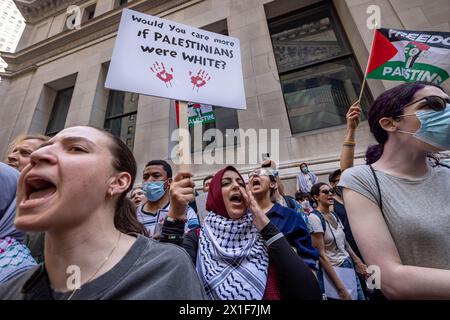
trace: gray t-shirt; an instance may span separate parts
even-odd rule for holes
[[[450,269],[450,207],[449,203],[450,193],[450,169],[441,166],[435,167],[430,166],[427,174],[420,179],[412,180],[396,177],[380,171],[375,171],[380,185],[383,209],[386,223],[394,240],[403,264],[407,265],[443,269]],[[378,205],[380,197],[377,189],[375,180],[369,166],[363,165],[348,169],[342,174],[339,185],[355,191]]]
[[[139,236],[125,256],[110,270],[96,279],[83,285],[73,296],[71,300],[188,300],[201,300],[206,299],[203,287],[199,279],[192,262],[185,250],[172,244],[157,242],[143,236]],[[49,284],[48,276],[43,265],[41,265],[22,274],[5,283],[0,285],[0,300],[17,300],[21,299],[30,300],[49,300],[53,299],[62,300],[67,300],[71,293],[59,293],[52,290]]]
[[[326,228],[325,232],[324,232],[321,220],[315,213],[311,213],[308,218],[312,229],[312,233],[324,233],[323,237],[326,255],[328,259],[333,266],[340,266],[349,256],[349,255],[345,248],[345,237],[344,228],[340,221],[337,221],[332,214],[332,218],[337,224],[337,228],[334,228],[332,224],[325,220],[326,222],[325,226]]]

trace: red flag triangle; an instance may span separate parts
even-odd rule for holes
[[[388,61],[396,55],[398,51],[396,47],[392,45],[392,44],[378,29],[375,34],[372,46],[372,51],[371,53],[367,71],[367,74],[369,74]]]

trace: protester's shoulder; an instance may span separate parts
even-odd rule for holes
[[[322,225],[322,223],[319,217],[316,213],[312,212],[308,217],[309,222],[312,228],[314,233],[323,232],[324,232]]]
[[[340,178],[340,185],[354,182],[359,181],[370,181],[371,176],[373,180],[373,175],[372,173],[369,165],[359,165],[347,169],[343,172]]]
[[[2,162],[0,162],[0,178],[3,179],[17,179],[19,175],[19,172],[13,168]]]
[[[377,203],[377,198],[379,197],[378,193],[375,179],[369,165],[360,165],[345,170],[342,174],[340,178],[339,186],[350,189],[364,196],[373,202]]]
[[[12,196],[14,197],[13,194],[15,194],[15,190],[17,186],[18,176],[19,178],[19,172],[13,168],[1,162],[0,163],[0,182],[2,187],[2,191],[3,191],[0,195],[3,198],[8,198]]]
[[[0,300],[19,300],[23,298],[21,293],[22,289],[27,281],[42,267],[40,266],[36,266],[21,273],[17,275],[11,279],[3,283],[0,283]]]

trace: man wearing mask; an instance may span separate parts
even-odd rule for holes
[[[172,179],[172,168],[165,160],[152,160],[146,164],[143,174],[143,183],[142,188],[146,197],[147,201],[143,204],[137,207],[137,216],[139,221],[145,226],[148,231],[150,236],[157,239],[159,238],[163,222],[170,208],[170,199],[169,190]],[[186,226],[186,232],[199,226],[199,222],[194,210],[188,206],[186,210],[186,217],[187,221]]]
[[[300,172],[297,177],[297,191],[303,192],[309,194],[311,190],[311,187],[318,182],[318,178],[317,177],[314,173],[309,171],[308,165],[305,163],[301,163],[300,166]]]

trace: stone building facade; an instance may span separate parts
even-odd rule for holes
[[[2,57],[9,65],[6,71],[0,74],[0,155],[5,157],[9,143],[18,135],[25,133],[41,133],[54,134],[66,126],[88,124],[112,129],[134,150],[140,173],[149,159],[169,159],[173,142],[169,139],[176,124],[173,101],[130,93],[108,91],[104,85],[122,11],[125,7],[192,26],[226,34],[240,39],[247,110],[239,111],[216,108],[217,128],[252,128],[279,129],[279,160],[280,174],[291,194],[295,191],[295,179],[300,162],[306,162],[324,181],[329,172],[337,168],[341,145],[345,135],[345,113],[349,105],[357,99],[369,53],[373,30],[367,28],[369,5],[377,5],[381,11],[381,26],[401,29],[450,31],[450,5],[447,0],[336,0],[332,1],[300,0],[92,0],[85,1],[49,0],[15,0],[16,4],[26,20],[26,28],[15,53],[2,53]],[[396,83],[369,79],[363,99],[365,111],[373,99]],[[362,121],[357,133],[356,162],[362,163],[366,147],[373,142],[366,121]],[[192,169],[199,184],[203,177],[217,170],[222,165],[193,165]],[[67,10],[70,5],[78,5],[81,24],[74,29],[74,11]],[[235,147],[244,142],[238,140],[216,152]],[[238,165],[244,173],[250,171],[255,165]]]

